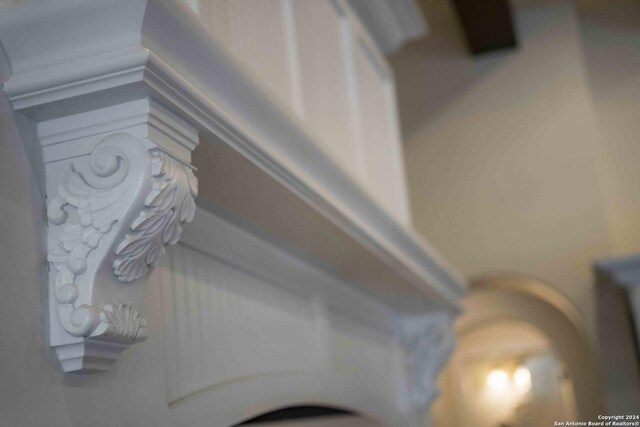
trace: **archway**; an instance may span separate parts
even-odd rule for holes
[[[356,427],[383,427],[382,424],[360,415],[351,411],[323,406],[292,406],[268,412],[238,424],[237,427],[244,426],[267,427],[329,427],[333,426]]]
[[[313,373],[296,373],[276,375],[260,375],[226,383],[174,405],[173,411],[179,415],[196,411],[201,415],[193,421],[193,426],[234,426],[268,413],[284,409],[305,406],[329,408],[355,414],[370,421],[370,425],[375,427],[412,426],[418,427],[424,424],[424,419],[399,409],[392,395],[381,395],[359,384],[347,375],[329,371],[320,371]]]
[[[588,338],[579,312],[564,295],[545,283],[532,277],[515,274],[486,276],[471,281],[470,291],[464,302],[464,312],[456,324],[457,336],[463,337],[473,331],[496,322],[516,321],[529,325],[537,330],[548,340],[551,351],[566,368],[568,376],[573,386],[577,418],[585,420],[594,419],[601,413],[603,408],[599,373],[592,346]]]

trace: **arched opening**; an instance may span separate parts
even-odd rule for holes
[[[595,419],[602,409],[601,387],[592,345],[588,338],[579,313],[566,297],[542,281],[524,275],[502,275],[480,278],[472,281],[470,291],[464,302],[464,312],[455,324],[459,345],[441,379],[442,398],[434,405],[434,422],[439,427],[466,425],[471,418],[475,426],[548,425],[556,419]],[[526,381],[525,367],[532,381],[527,396],[512,388],[517,381]],[[546,395],[554,395],[553,403],[543,401]]]
[[[420,421],[398,408],[393,395],[381,395],[360,385],[350,377],[339,372],[325,371],[316,373],[269,375],[260,375],[227,383],[174,405],[176,412],[186,413],[197,410],[201,414],[198,419],[199,425],[217,425],[235,426],[269,413],[287,408],[308,407],[318,407],[335,409],[358,415],[358,423],[351,427],[389,427],[403,425],[421,425]],[[266,424],[255,424],[261,427],[275,427]],[[284,427],[296,427],[291,424],[280,424]],[[317,427],[325,427],[318,423]]]
[[[378,423],[349,410],[323,406],[292,406],[271,411],[257,416],[236,425],[239,426],[274,427],[327,427],[332,426],[355,427],[383,427]]]
[[[475,426],[522,426],[553,425],[553,421],[576,419],[575,398],[571,379],[564,364],[555,352],[551,343],[543,333],[527,322],[505,318],[497,318],[477,324],[462,332],[458,339],[458,347],[450,362],[444,385],[457,391],[448,395],[457,411],[455,425],[467,425],[467,420],[473,420]]]

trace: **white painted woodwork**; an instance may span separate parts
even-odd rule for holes
[[[370,189],[375,189],[373,193],[383,206],[392,207],[394,213],[405,223],[409,223],[409,215],[400,138],[395,113],[395,97],[390,72],[380,58],[363,39],[358,39],[354,51],[358,88],[358,95],[361,114],[360,124],[363,139],[366,143],[366,148],[364,152],[366,168],[366,180]]]
[[[403,165],[402,146],[396,114],[394,82],[386,61],[374,40],[345,0],[217,0],[213,1],[190,2],[193,9],[210,29],[254,74],[263,83],[315,133],[321,146],[386,209],[404,224],[409,225],[410,221]],[[412,4],[409,0],[402,7],[386,5],[385,0],[376,4],[376,21],[385,16],[397,17],[396,12]],[[395,38],[405,40],[397,29]]]
[[[321,355],[317,350],[327,345],[318,341],[314,308],[311,300],[282,290],[250,274],[183,246],[177,246],[171,253],[167,264],[159,278],[163,292],[164,315],[167,320],[165,335],[169,404],[177,402],[217,384],[263,375],[294,374],[312,373],[326,362],[317,358]]]
[[[359,156],[359,146],[362,142],[357,127],[357,106],[354,96],[354,76],[350,74],[351,59],[349,54],[351,50],[351,24],[341,4],[333,1],[302,0],[292,2],[294,13],[294,21],[299,50],[298,56],[303,98],[303,118],[339,161],[358,178],[364,178],[363,160]],[[327,76],[331,76],[332,85],[326,85]]]
[[[351,7],[356,11],[370,33],[381,51],[388,53],[395,51],[408,41],[422,37],[427,33],[427,26],[420,7],[416,0],[348,0]]]
[[[21,149],[30,155],[29,172],[43,181],[27,186],[33,198],[18,210],[11,202],[0,206],[8,218],[27,213],[35,218],[24,238],[12,230],[10,237],[27,240],[20,265],[41,266],[25,280],[7,280],[7,292],[17,303],[0,311],[1,321],[11,325],[10,312],[28,313],[29,336],[11,333],[0,345],[20,366],[14,379],[13,362],[0,364],[1,372],[24,385],[21,396],[0,400],[0,412],[19,425],[92,425],[189,426],[226,426],[287,405],[316,404],[348,408],[390,426],[422,426],[435,389],[435,375],[450,351],[451,327],[466,282],[408,226],[403,189],[392,199],[389,188],[403,184],[393,163],[400,156],[391,77],[380,53],[344,1],[330,2],[323,12],[331,36],[323,40],[327,55],[314,58],[303,44],[319,42],[319,28],[310,25],[304,8],[289,1],[184,2],[175,0],[55,1],[36,0],[13,5],[0,13],[0,59],[12,67],[0,66],[3,87],[2,138],[14,151],[0,162],[10,171]],[[346,87],[345,116],[334,122],[317,119],[325,114],[335,115],[325,97],[306,96],[326,84],[312,74],[311,60]],[[4,404],[39,393],[54,401],[22,413]],[[390,173],[388,185],[363,189],[377,167],[376,174]],[[45,255],[34,249],[39,238],[49,257],[49,279],[45,279]],[[104,370],[120,355],[120,360],[105,373],[89,376],[61,374]],[[26,351],[25,339],[35,346],[37,338],[49,340],[40,351]],[[49,304],[48,334],[36,320]],[[340,159],[349,146],[361,168]],[[0,264],[2,277],[15,269],[9,256]],[[193,175],[191,152],[199,142],[202,147],[194,152],[200,191]],[[43,282],[49,283],[40,300],[31,291]],[[203,194],[197,212],[192,198]],[[169,254],[152,274],[165,249]],[[29,289],[22,300],[18,285]],[[52,345],[59,360],[48,357]],[[379,121],[374,130],[366,121]],[[132,342],[138,345],[119,355]]]
[[[191,152],[197,144],[196,130],[151,100],[139,100],[124,104],[40,122],[36,128],[46,172],[48,209],[49,315],[50,341],[65,372],[90,372],[106,370],[130,344],[145,340],[148,336],[146,322],[138,312],[146,279],[165,251],[164,246],[178,242],[182,225],[193,220],[197,182],[190,164]]]
[[[288,48],[288,39],[291,29],[285,17],[285,2],[281,0],[274,1],[234,0],[228,3],[231,36],[233,51],[282,101],[291,106],[293,105],[292,71],[290,57],[292,53]]]

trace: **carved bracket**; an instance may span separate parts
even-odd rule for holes
[[[455,336],[452,326],[452,319],[450,315],[443,313],[408,317],[401,319],[399,335],[406,352],[409,384],[409,396],[411,405],[419,410],[427,410],[439,393],[436,382],[438,376],[451,354],[455,346]]]
[[[191,150],[197,144],[197,132],[147,99],[114,107],[39,123],[38,130],[46,165],[47,185],[48,246],[51,343],[65,372],[85,372],[104,371],[130,344],[145,340],[148,335],[146,322],[138,312],[145,284],[151,271],[160,261],[167,245],[176,243],[179,239],[182,225],[194,219],[197,180],[189,163]]]

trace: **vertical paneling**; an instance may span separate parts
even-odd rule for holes
[[[408,223],[408,213],[401,143],[397,127],[395,99],[392,80],[383,62],[365,42],[361,41],[355,45],[354,55],[357,78],[362,137],[366,144],[365,159],[367,180],[368,186],[376,198],[391,211],[404,223]]]
[[[168,402],[175,402],[217,384],[265,374],[310,372],[318,368],[316,332],[317,328],[312,301],[287,292],[240,270],[194,250],[178,245],[170,250],[159,277],[162,286],[168,390]]]
[[[398,367],[397,344],[391,337],[382,334],[364,325],[353,321],[337,314],[333,314],[330,319],[332,341],[331,339],[332,367],[334,372],[357,383],[361,387],[372,393],[379,393],[380,397],[384,399],[395,398]],[[377,375],[371,375],[373,371]]]
[[[305,122],[318,138],[318,141],[346,171],[361,182],[375,198],[403,223],[410,223],[401,141],[398,124],[393,80],[384,57],[379,51],[347,3],[339,0],[201,0],[189,2],[216,37],[232,51],[270,90]]]
[[[229,4],[232,0],[199,0],[199,13],[202,19],[216,37],[225,45],[231,49],[230,7]]]
[[[356,146],[357,140],[354,108],[349,97],[350,93],[349,81],[347,72],[349,48],[346,44],[350,42],[348,35],[343,33],[350,31],[348,18],[339,4],[330,0],[297,0],[293,2],[295,26],[299,49],[298,57],[304,106],[304,119],[320,138],[329,152],[351,172],[359,173]]]
[[[231,40],[234,52],[280,99],[293,108],[294,96],[292,71],[292,61],[289,50],[290,43],[288,39],[291,28],[285,16],[286,0],[235,0],[228,3],[229,8],[231,32]]]

